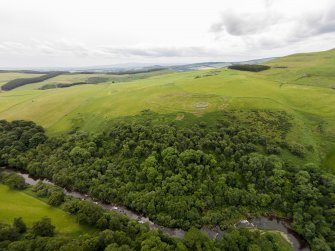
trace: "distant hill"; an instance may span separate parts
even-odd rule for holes
[[[230,62],[210,62],[198,63],[182,65],[170,66],[169,68],[174,69],[172,70],[183,71],[199,70],[208,69],[215,69],[224,68],[232,65],[243,64],[260,64],[276,59],[275,57],[271,57],[273,58],[269,58],[250,60],[246,61]]]
[[[227,67],[234,64],[258,64],[267,62],[276,58],[273,57],[271,58],[257,59],[253,60],[232,62],[204,62],[188,64],[183,64],[179,65],[175,64],[170,65],[168,64],[158,65],[160,64],[141,64],[131,63],[127,64],[98,66],[84,67],[64,67],[32,68],[21,68],[17,69],[13,68],[0,68],[0,72],[9,72],[32,73],[42,73],[55,71],[59,71],[77,73],[98,73],[100,72],[105,73],[105,72],[117,74],[126,74],[148,72],[157,70],[168,69],[178,71],[186,71],[208,69],[215,69]]]

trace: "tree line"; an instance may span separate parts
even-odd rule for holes
[[[250,64],[238,64],[229,66],[227,67],[230,69],[244,71],[258,72],[270,69],[271,67],[266,65]]]
[[[38,89],[44,90],[48,89],[61,88],[65,88],[79,85],[90,84],[97,84],[101,83],[106,82],[110,79],[102,77],[101,77],[90,77],[85,81],[70,83],[53,83],[44,85]],[[112,81],[113,83],[116,81]]]
[[[44,75],[36,77],[26,78],[20,78],[12,80],[1,86],[1,89],[7,91],[29,84],[41,82],[51,78],[55,77],[64,73],[65,72],[51,72]]]

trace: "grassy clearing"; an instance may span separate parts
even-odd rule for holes
[[[287,237],[283,236],[280,232],[276,231],[263,231],[264,235],[265,233],[271,236],[274,240],[277,245],[278,249],[278,251],[292,251],[294,250],[291,244],[287,239]]]
[[[213,111],[224,111],[228,109],[261,109],[284,110],[292,115],[294,126],[288,137],[289,141],[301,143],[313,149],[307,157],[308,161],[319,162],[327,157],[335,145],[335,90],[329,87],[329,83],[335,83],[333,76],[335,71],[334,50],[326,52],[294,55],[275,60],[268,64],[272,66],[285,66],[289,68],[277,68],[258,73],[221,69],[216,75],[205,77],[195,78],[200,75],[205,75],[211,70],[176,73],[154,73],[148,78],[113,84],[109,82],[103,84],[79,86],[61,89],[41,90],[31,90],[39,86],[28,85],[9,92],[0,93],[0,118],[12,120],[17,119],[33,120],[46,128],[49,134],[57,134],[65,132],[76,126],[88,131],[96,132],[105,128],[108,121],[119,117],[139,114],[143,110],[148,109],[162,114],[173,113],[190,113],[200,116]],[[61,81],[68,82],[77,81],[82,77],[88,77],[76,75],[64,75],[45,81],[50,83],[57,78]],[[328,81],[315,81],[314,77],[301,78],[298,82],[292,80],[306,72],[313,73],[317,72],[319,77]],[[202,101],[208,104],[207,109],[197,109],[194,104]],[[91,78],[97,75],[89,74]]]
[[[45,216],[51,218],[52,224],[56,226],[56,230],[61,234],[67,234],[76,235],[83,234],[88,231],[92,231],[89,228],[81,226],[77,223],[75,218],[69,215],[60,209],[52,207],[40,200],[31,196],[24,192],[18,191],[10,190],[7,186],[0,184],[0,222],[8,223],[12,223],[13,219],[17,217],[22,217],[27,226],[31,228],[32,223],[40,219]]]

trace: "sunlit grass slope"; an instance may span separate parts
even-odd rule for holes
[[[335,140],[335,90],[328,87],[332,82],[335,64],[334,59],[335,50],[326,52],[294,55],[272,61],[268,65],[277,66],[285,66],[289,68],[276,68],[258,73],[244,72],[224,69],[217,71],[210,70],[202,71],[168,73],[123,83],[77,86],[69,88],[44,90],[37,90],[19,89],[0,94],[0,118],[9,120],[18,119],[32,120],[46,128],[49,134],[61,133],[69,130],[74,127],[79,127],[88,131],[97,132],[105,128],[106,122],[121,116],[135,115],[146,109],[165,114],[189,112],[200,116],[205,113],[215,111],[224,111],[228,109],[262,109],[285,110],[292,116],[293,129],[289,134],[289,141],[299,142],[311,148],[307,159],[315,162],[319,162],[326,157],[331,159]],[[301,73],[317,73],[322,82],[313,81],[314,77],[308,77],[295,81],[290,81]],[[197,108],[195,104],[199,102],[204,102],[209,105],[204,109]],[[332,161],[325,161],[327,167],[335,167]]]
[[[69,215],[60,209],[56,208],[50,206],[44,202],[33,197],[23,192],[19,191],[10,190],[7,186],[0,184],[0,222],[7,223],[12,223],[13,219],[18,217],[22,217],[27,226],[31,227],[34,222],[44,217],[48,217],[52,220],[52,224],[56,226],[56,231],[62,234],[80,234],[84,233],[90,229],[80,226],[76,221],[75,217]]]
[[[335,49],[331,50],[322,52],[312,53],[305,53],[297,54],[277,59],[270,62],[267,64],[273,67],[289,67],[287,68],[274,68],[269,71],[263,72],[262,74],[273,79],[278,81],[283,84],[296,84],[317,86],[335,88]]]

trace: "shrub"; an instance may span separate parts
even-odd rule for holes
[[[19,236],[17,229],[7,224],[1,224],[0,222],[0,242],[8,240],[11,241],[17,240]]]
[[[32,233],[34,236],[51,237],[54,235],[55,226],[52,225],[51,222],[50,218],[45,217],[40,220],[34,223],[32,229],[31,228]]]
[[[25,189],[27,185],[26,184],[24,178],[20,176],[15,173],[3,173],[0,178],[2,182],[6,185],[7,185],[12,189],[20,190]]]
[[[19,218],[15,218],[13,223],[13,227],[17,230],[18,233],[22,233],[26,232],[27,228],[21,217]]]
[[[33,187],[33,191],[35,192],[38,197],[46,197],[48,200],[48,204],[54,206],[58,206],[64,202],[65,196],[63,189],[59,187],[54,185],[46,184],[40,181]]]
[[[266,148],[266,153],[271,154],[275,154],[277,155],[281,153],[281,148],[279,146],[273,145],[267,145]]]
[[[289,146],[289,151],[293,154],[299,157],[303,158],[305,155],[305,149],[303,145],[296,143],[294,143]]]

